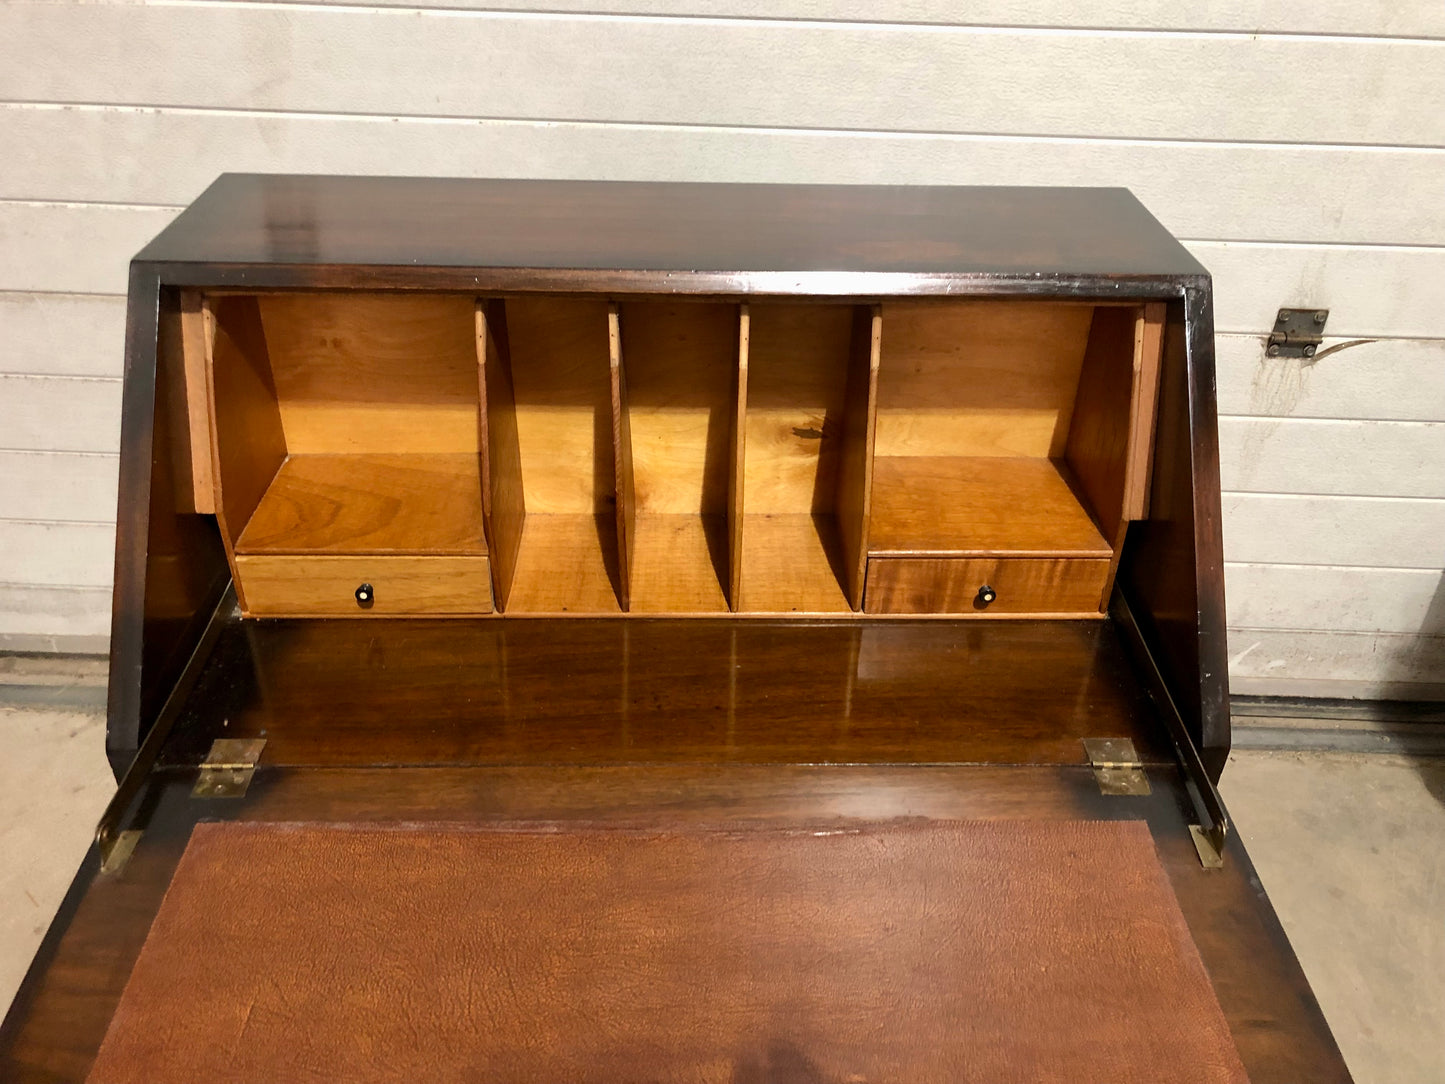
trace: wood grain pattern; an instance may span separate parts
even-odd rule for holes
[[[837,518],[833,515],[800,513],[750,513],[745,516],[742,532],[742,586],[739,610],[752,613],[846,613],[853,609],[843,584],[843,554]]]
[[[1094,310],[1072,410],[1072,422],[1067,432],[1064,455],[1082,496],[1105,538],[1114,539],[1127,517],[1135,420],[1134,416],[1138,395],[1141,315],[1137,309],[1101,306]]]
[[[286,458],[288,450],[271,369],[260,309],[253,297],[218,298],[213,307],[216,323],[210,378],[210,414],[217,520],[243,608],[246,604],[245,591],[237,571],[233,548]]]
[[[210,431],[208,377],[215,324],[199,290],[181,290],[177,308],[166,308],[160,319],[158,365],[164,377],[170,431],[174,434],[171,460],[179,511],[190,513],[215,514],[215,504]]]
[[[475,310],[476,350],[480,398],[481,504],[494,581],[493,592],[497,608],[505,612],[514,576],[526,515],[526,502],[505,310],[501,302],[477,300]]]
[[[632,570],[636,544],[635,535],[637,505],[628,391],[622,349],[619,306],[613,304],[608,306],[608,331],[611,389],[611,414],[616,486],[616,538],[618,553],[618,599],[623,613],[630,610]]]
[[[854,308],[842,431],[840,445],[836,507],[844,569],[843,582],[852,610],[862,610],[873,508],[878,376],[881,356],[882,310],[877,306]]]
[[[1125,518],[1137,520],[1148,517],[1149,484],[1152,468],[1158,403],[1159,371],[1162,359],[1162,338],[1167,306],[1159,303],[1142,305],[1136,328],[1134,396],[1131,405],[1128,479],[1125,502]]]
[[[865,611],[877,614],[945,613],[982,617],[1027,614],[1100,615],[1103,589],[1111,566],[1110,560],[1056,559],[925,559],[871,558],[869,564]],[[984,585],[992,586],[998,597],[986,604],[978,595]]]
[[[530,512],[579,514],[612,513],[616,482],[613,463],[607,303],[596,299],[528,296],[506,298],[505,318],[526,508]]]
[[[284,461],[234,547],[239,554],[378,554],[393,553],[485,555],[488,551],[483,531],[479,458],[474,452],[444,455],[292,455]]]
[[[237,576],[246,587],[245,615],[261,617],[381,617],[403,615],[478,615],[492,612],[491,575],[487,556],[262,556],[245,554],[236,556]],[[354,594],[363,582],[374,587],[374,603],[363,609]]]
[[[474,299],[466,296],[321,292],[265,295],[258,298],[289,450],[294,454],[478,452],[479,438]]]
[[[635,523],[635,552],[632,565],[630,609],[633,613],[694,613],[727,612],[730,608],[726,597],[728,529],[724,514],[691,515],[638,512]]]
[[[532,513],[527,516],[507,610],[511,614],[615,614],[622,610],[617,525],[613,514],[561,513]]]
[[[1092,313],[1088,306],[1033,302],[951,301],[890,302],[883,306],[884,334],[878,386],[877,456],[1061,456],[1064,451]]]
[[[751,339],[748,384],[746,483],[746,511],[755,514],[834,513],[836,504],[853,329],[853,306],[838,304],[794,304],[760,303],[751,305]]]
[[[739,328],[738,305],[677,302],[624,302],[620,307],[620,327],[627,380],[629,425],[632,439],[635,500],[639,513],[726,515],[730,464],[729,441]]]
[[[872,556],[938,553],[942,555],[1109,556],[1113,550],[1080,502],[1065,465],[1041,458],[965,457],[892,457],[875,459],[869,551]]]

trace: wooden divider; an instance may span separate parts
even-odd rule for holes
[[[619,558],[619,604],[623,612],[630,612],[632,563],[634,544],[636,512],[630,422],[625,371],[623,365],[619,306],[614,303],[608,309],[609,362],[612,399],[612,429],[616,485],[616,500],[617,546]]]
[[[729,569],[728,599],[731,610],[735,612],[740,609],[741,594],[744,516],[746,416],[747,412],[750,326],[750,311],[748,305],[741,305],[739,314],[737,364],[734,376],[730,437],[731,446],[728,507]]]
[[[851,607],[855,612],[862,609],[868,557],[875,441],[878,404],[877,399],[882,337],[882,307],[857,307],[854,316],[837,503],[839,525],[844,559],[847,595]]]
[[[475,307],[475,327],[480,403],[480,440],[482,501],[484,528],[491,558],[494,605],[499,612],[505,611],[514,579],[526,518],[526,511],[514,393],[503,302],[477,300]]]

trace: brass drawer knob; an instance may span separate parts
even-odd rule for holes
[[[363,608],[369,608],[373,605],[374,599],[374,591],[371,583],[362,583],[356,589],[354,593],[358,605]]]
[[[977,601],[980,606],[986,606],[994,602],[997,596],[995,590],[992,586],[985,584],[979,588],[977,595]]]

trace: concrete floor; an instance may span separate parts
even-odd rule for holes
[[[1232,755],[1221,788],[1358,1084],[1441,1084],[1445,1076],[1445,759],[1366,753],[1240,751]],[[0,1007],[8,1005],[85,850],[114,784],[103,756],[103,667],[97,662],[0,658],[0,736],[6,756],[0,763]]]

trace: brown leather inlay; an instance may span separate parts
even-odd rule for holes
[[[89,1077],[91,1084],[313,1082],[688,1081],[742,1084],[875,1081],[1239,1084],[1247,1078],[1144,823],[1055,821],[895,821],[813,829],[751,826],[679,831],[604,828],[203,824],[196,826]]]

